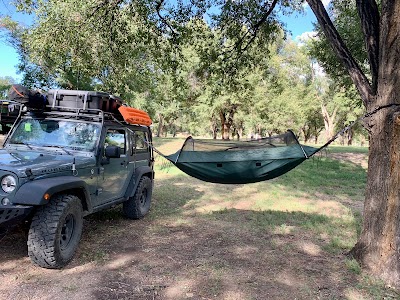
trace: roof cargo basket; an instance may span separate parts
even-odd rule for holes
[[[72,90],[52,89],[48,91],[48,97],[49,105],[53,108],[62,107],[66,107],[74,109],[98,109],[107,112],[118,114],[118,109],[122,104],[122,100],[115,96],[103,92]]]

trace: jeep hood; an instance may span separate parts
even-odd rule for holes
[[[39,176],[51,173],[64,172],[70,170],[75,159],[76,169],[80,169],[95,166],[96,161],[94,157],[90,157],[78,155],[69,155],[65,153],[61,154],[57,151],[41,151],[31,150],[27,151],[18,149],[0,149],[0,169],[6,171],[12,172],[21,177],[27,177],[25,171],[29,168],[35,176]]]

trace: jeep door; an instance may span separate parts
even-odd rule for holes
[[[129,180],[128,175],[133,167],[129,163],[129,150],[128,133],[125,128],[110,127],[106,129],[105,136],[102,142],[104,143],[104,150],[108,146],[118,146],[120,149],[120,157],[108,158],[105,157],[105,153],[103,152],[101,161],[102,162],[99,168],[99,173],[97,194],[98,194],[96,206],[112,202],[123,197],[125,193]]]
[[[129,157],[130,164],[133,164],[135,169],[142,166],[149,166],[151,163],[151,151],[148,144],[149,142],[149,135],[147,131],[132,128],[132,130],[129,134],[130,140],[130,159]]]

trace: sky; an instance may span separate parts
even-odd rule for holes
[[[22,74],[17,74],[18,55],[12,47],[8,44],[0,27],[0,77],[10,76],[18,82],[22,78]],[[292,39],[296,40],[299,37],[313,30],[313,23],[317,23],[315,17],[310,8],[307,6],[304,13],[290,16],[283,16],[282,19],[288,29],[291,33]],[[18,21],[22,21],[23,23],[28,24],[32,22],[30,17],[28,17],[16,12],[14,7],[7,2],[10,0],[0,0],[0,15],[11,15],[12,18]],[[322,0],[326,6],[329,2],[329,0]]]

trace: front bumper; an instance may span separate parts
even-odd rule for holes
[[[18,205],[6,206],[1,206],[0,204],[0,232],[5,230],[16,225],[26,219],[27,216],[32,212],[33,208],[33,206]]]

